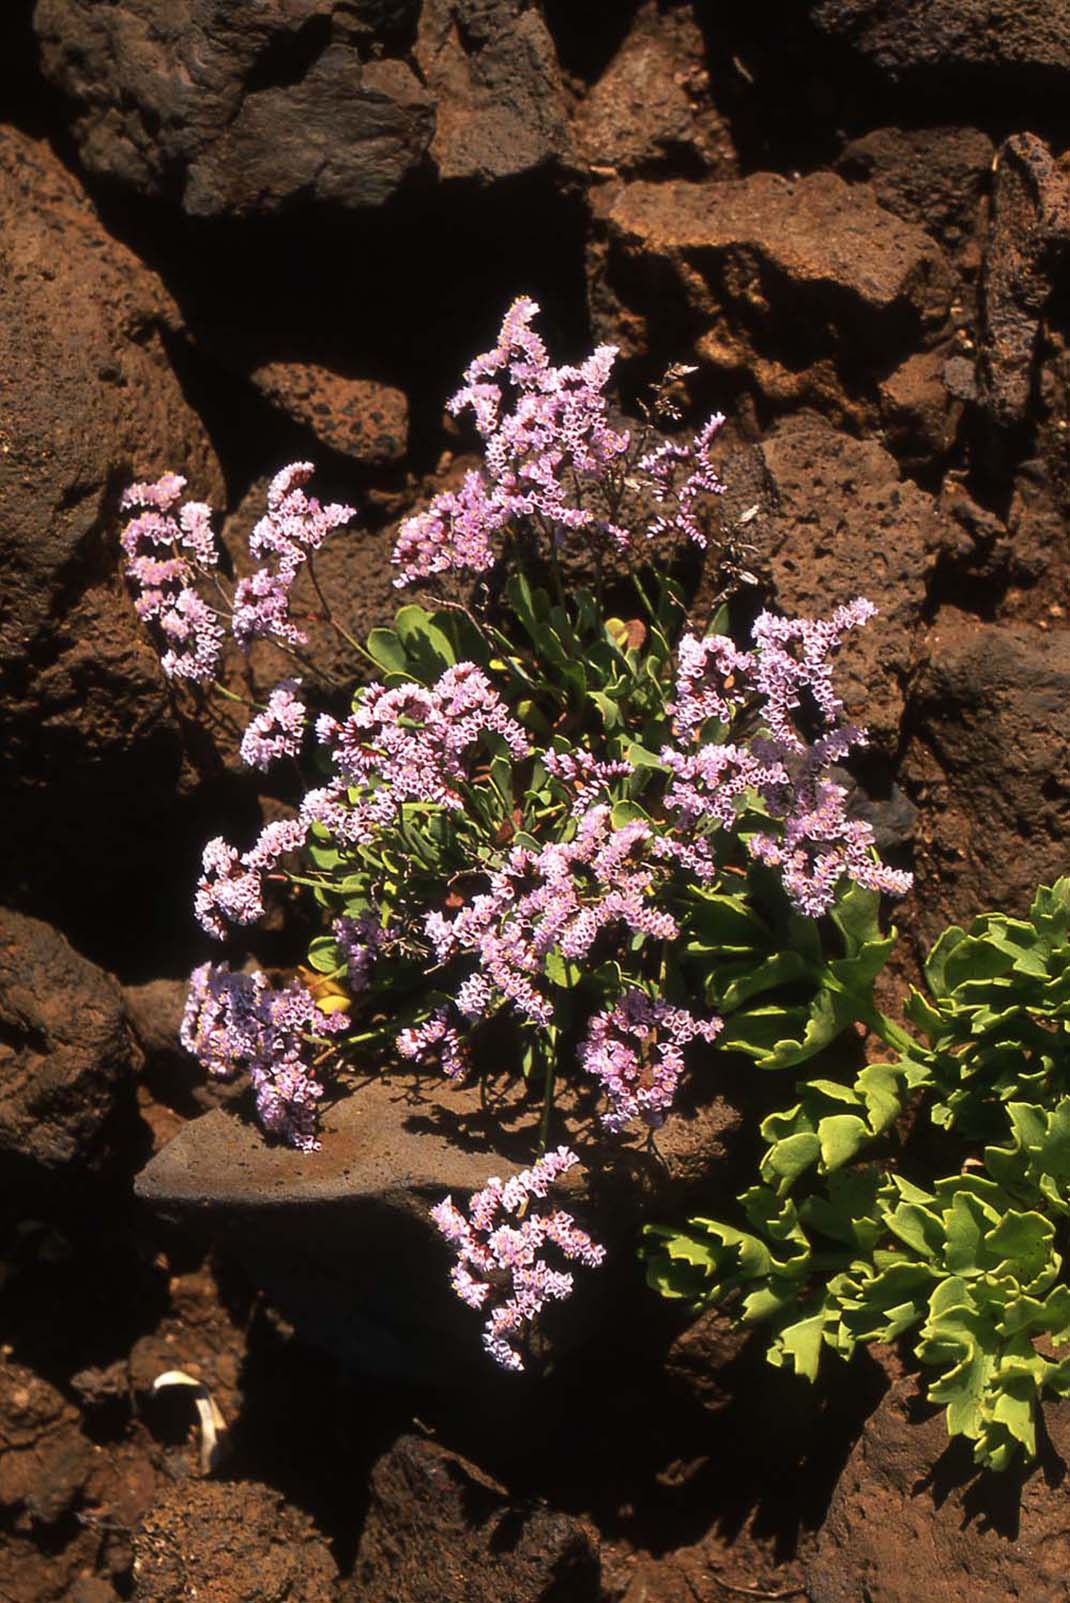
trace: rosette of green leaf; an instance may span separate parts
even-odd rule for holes
[[[683,952],[701,970],[705,1001],[726,1020],[719,1047],[744,1054],[763,1070],[795,1068],[818,1055],[856,1020],[898,1044],[902,1033],[876,1008],[873,986],[895,943],[896,931],[880,932],[878,896],[855,885],[840,894],[824,928],[792,910],[776,874],[753,861],[739,874],[725,873],[723,885],[738,884],[739,890],[689,888]],[[833,1095],[879,1118],[883,1128],[879,1074],[855,1097],[846,1086],[837,1087]]]
[[[914,1331],[914,1356],[936,1375],[928,1383],[928,1399],[945,1407],[949,1433],[971,1439],[977,1463],[1003,1469],[1019,1451],[1035,1456],[1037,1405],[1045,1395],[1070,1396],[1070,1359],[1051,1357],[1040,1346],[1070,1342],[1070,1291],[1061,1279],[1062,1261],[1052,1220],[986,1174],[945,1177],[928,1190],[868,1167],[832,1174],[823,1190],[797,1204],[761,1186],[739,1199],[749,1230],[703,1219],[692,1220],[686,1232],[649,1228],[648,1279],[666,1296],[684,1297],[699,1306],[733,1299],[744,1322],[771,1324],[770,1361],[814,1380],[824,1347],[847,1358],[860,1343],[892,1341]]]
[[[998,914],[982,914],[965,930],[953,925],[936,943],[924,968],[929,997],[913,993],[907,1015],[924,1031],[932,1050],[932,1067],[939,1094],[932,1108],[933,1121],[955,1127],[966,1137],[980,1140],[997,1138],[1005,1125],[1001,1105],[1012,1100],[1045,1104],[1070,1090],[1070,878],[1039,890],[1026,920]]]

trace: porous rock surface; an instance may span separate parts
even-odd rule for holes
[[[73,130],[88,171],[151,196],[178,193],[190,216],[267,214],[303,195],[346,208],[374,206],[387,200],[424,159],[434,124],[432,103],[412,70],[401,59],[363,60],[362,41],[384,23],[405,30],[411,6],[374,4],[348,8],[323,0],[220,3],[216,0],[183,0],[176,6],[149,0],[102,8],[91,0],[40,0],[34,18],[45,74],[74,105]]]
[[[124,1102],[132,1110],[132,1077],[141,1060],[131,1036],[120,989],[113,979],[74,951],[64,937],[43,922],[8,910],[0,910],[0,1157],[25,1158],[52,1170],[102,1157],[102,1136]]]
[[[151,0],[101,7],[92,0],[39,0],[34,17],[45,73],[73,107],[73,130],[84,166],[96,176],[153,198],[177,197],[189,217],[265,217],[300,204],[343,213],[381,207],[412,184],[437,178],[489,182],[569,159],[570,148],[565,100],[554,47],[538,6],[523,0],[368,0],[354,6],[335,0],[182,0],[177,6]]]
[[[941,1603],[1002,1603],[1013,1597],[1034,1603],[1061,1603],[1066,1595],[1065,1551],[1070,1537],[1070,1510],[1066,1498],[1066,1477],[1070,1469],[1070,1413],[1064,1403],[1047,1409],[1045,1415],[1050,1440],[1039,1463],[1027,1473],[970,1474],[968,1452],[949,1450],[943,1413],[920,1404],[914,1378],[899,1379],[868,1421],[837,1486],[807,1574],[810,1603],[914,1603],[922,1597],[940,1598]]]
[[[930,0],[924,6],[905,0],[815,0],[810,13],[819,28],[844,41],[881,70],[895,76],[932,74],[944,88],[955,77],[1014,88],[1046,86],[1070,66],[1070,9],[1065,0],[1018,0],[1013,4],[991,4],[986,0]]]
[[[828,171],[800,177],[760,172],[738,180],[643,182],[609,186],[593,199],[598,228],[592,265],[594,306],[602,328],[624,330],[626,353],[635,355],[685,347],[723,379],[742,373],[767,402],[778,406],[815,404],[842,413],[844,383],[867,351],[910,350],[947,309],[949,280],[939,247],[921,228],[884,210],[864,184],[849,184]]]
[[[9,895],[50,892],[58,910],[86,910],[86,899],[115,884],[186,776],[182,744],[156,655],[146,640],[119,579],[113,524],[121,485],[178,463],[206,498],[222,494],[220,470],[203,425],[184,397],[168,358],[167,339],[180,319],[157,277],[106,230],[83,192],[45,143],[0,126],[0,363],[6,379],[0,462],[0,557],[5,575],[0,600],[0,799],[10,821],[0,853]]]
[[[255,1482],[224,1483],[204,1480],[179,1482],[156,1501],[136,1533],[133,1570],[137,1603],[185,1603],[193,1597],[201,1603],[335,1603],[337,1567],[309,1517],[287,1503],[277,1491]]]
[[[517,1505],[477,1467],[432,1441],[406,1434],[376,1463],[371,1475],[371,1499],[351,1580],[341,1589],[341,1603],[475,1603],[592,1603],[600,1598],[598,1549],[589,1530],[578,1520],[544,1507]]]
[[[1027,906],[1036,885],[1050,883],[1066,870],[1065,832],[1070,825],[1070,783],[1067,778],[1070,734],[1065,715],[1070,688],[1070,638],[1064,630],[1043,633],[1024,625],[987,626],[947,610],[929,636],[926,657],[912,694],[911,721],[915,733],[905,757],[905,773],[925,812],[916,861],[920,894],[926,906],[922,933],[932,939],[943,923],[959,921],[975,907],[1016,908]],[[996,841],[1014,842],[1013,849],[993,849]]]

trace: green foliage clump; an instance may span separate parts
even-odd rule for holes
[[[922,1039],[881,1018],[867,1020],[896,1055],[835,1079],[808,1073],[795,1079],[793,1106],[764,1118],[758,1182],[742,1193],[733,1221],[691,1218],[683,1229],[650,1226],[645,1249],[651,1283],[664,1294],[703,1306],[725,1301],[747,1322],[770,1327],[769,1361],[814,1379],[824,1349],[849,1358],[860,1344],[905,1339],[926,1374],[929,1399],[945,1407],[949,1432],[972,1440],[976,1462],[997,1469],[1036,1452],[1037,1409],[1044,1396],[1070,1396],[1070,1359],[1057,1353],[1070,1339],[1070,1290],[1064,1268],[1070,1193],[1070,878],[1038,891],[1027,920],[989,913],[941,935],[925,966],[926,994],[913,992],[906,1012]],[[883,947],[873,940],[869,949],[875,962]]]

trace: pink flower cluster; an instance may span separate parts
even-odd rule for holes
[[[254,1094],[258,1118],[265,1131],[303,1150],[314,1150],[319,1144],[315,1137],[317,1105],[324,1089],[309,1059],[311,1049],[329,1044],[330,1039],[349,1026],[344,1014],[322,1012],[308,991],[296,981],[276,992],[263,973],[232,973],[227,965],[204,964],[192,974],[179,1036],[183,1045],[210,1074],[227,1077],[247,1069]]]
[[[702,549],[707,548],[708,538],[699,517],[700,498],[704,494],[721,495],[725,488],[709,461],[708,452],[713,441],[726,421],[720,413],[713,415],[690,440],[667,440],[639,459],[638,470],[646,474],[655,501],[665,508],[647,528],[648,537],[665,534],[684,536]],[[678,483],[681,471],[685,475]]]
[[[600,796],[604,796],[614,780],[630,776],[634,771],[631,763],[623,760],[599,760],[582,748],[561,752],[551,749],[541,753],[543,762],[548,773],[572,793],[571,810],[573,816],[579,817],[589,809]]]
[[[605,1251],[562,1210],[540,1208],[553,1181],[579,1161],[565,1146],[547,1153],[532,1167],[504,1182],[495,1176],[470,1200],[467,1219],[448,1196],[432,1210],[432,1218],[458,1256],[450,1277],[455,1292],[469,1306],[487,1315],[483,1336],[484,1347],[501,1366],[514,1372],[524,1368],[519,1343],[547,1303],[565,1299],[574,1289],[573,1275],[546,1262],[547,1247],[556,1248],[566,1260],[596,1267],[604,1261]]]
[[[401,1057],[409,1061],[422,1062],[437,1060],[444,1074],[451,1080],[458,1080],[466,1076],[470,1063],[467,1044],[451,1021],[450,1009],[439,1007],[421,1025],[404,1029],[397,1035],[395,1044]]]
[[[629,988],[611,1009],[594,1014],[578,1054],[582,1068],[600,1081],[611,1105],[601,1119],[607,1129],[617,1133],[637,1117],[653,1128],[661,1124],[675,1096],[684,1068],[684,1047],[697,1037],[711,1043],[723,1027],[722,1019],[697,1020],[689,1011],[653,1000],[637,988]]]
[[[302,489],[314,472],[313,464],[299,461],[284,468],[272,479],[267,496],[267,513],[255,526],[248,542],[252,556],[270,561],[239,581],[235,589],[232,626],[235,639],[245,648],[256,638],[272,638],[294,647],[305,644],[307,637],[290,616],[290,593],[298,572],[331,532],[356,516],[353,507],[335,503],[323,506]]]
[[[872,828],[863,820],[846,816],[846,789],[814,772],[806,772],[797,788],[780,837],[765,832],[751,837],[747,845],[754,856],[779,870],[788,896],[799,911],[817,919],[832,905],[840,880],[845,877],[867,889],[901,897],[912,887],[913,875],[885,865],[874,853]]]
[[[779,617],[764,611],[754,623],[753,685],[763,702],[764,720],[772,737],[789,749],[802,752],[806,749],[792,718],[808,697],[826,728],[834,728],[842,706],[832,681],[832,655],[846,629],[862,626],[876,614],[876,607],[862,596],[836,609],[828,620]],[[854,731],[855,739],[862,738],[862,731]]]
[[[263,888],[264,876],[275,868],[282,857],[301,848],[307,836],[307,826],[299,820],[277,820],[265,826],[253,848],[241,855],[221,837],[215,837],[205,845],[202,857],[202,873],[195,892],[194,909],[198,922],[207,933],[220,940],[227,938],[227,922],[242,925],[254,924],[264,915]]]
[[[450,570],[485,573],[499,557],[504,529],[515,519],[538,518],[554,539],[583,528],[627,546],[631,536],[583,502],[582,486],[600,481],[628,448],[630,435],[609,426],[605,393],[616,355],[614,346],[601,346],[579,366],[551,367],[544,344],[530,326],[539,309],[534,301],[522,296],[507,312],[495,348],[475,359],[465,371],[464,384],[448,405],[455,415],[470,409],[485,445],[485,471],[469,471],[460,489],[436,496],[426,511],[402,523],[392,559],[400,570],[397,586]]]
[[[306,708],[296,695],[300,680],[289,680],[282,683],[270,694],[266,708],[255,715],[245,730],[240,747],[240,757],[249,766],[266,771],[274,760],[286,756],[297,757],[300,752],[305,724]]]
[[[871,889],[902,895],[913,878],[878,861],[869,824],[846,816],[846,790],[829,777],[830,767],[866,740],[865,729],[838,721],[843,705],[833,685],[833,655],[847,629],[864,625],[877,609],[862,597],[836,609],[828,620],[784,619],[764,611],[754,623],[754,650],[741,653],[726,636],[682,637],[672,705],[674,732],[685,748],[665,747],[659,755],[672,776],[664,798],[670,821],[655,848],[706,881],[717,874],[715,826],[731,829],[746,798],[754,794],[781,831],[760,831],[746,841],[752,855],[779,869],[791,901],[799,911],[816,918],[828,911],[843,877]],[[752,715],[764,731],[739,744],[692,743],[710,719],[726,724]],[[800,711],[817,724],[817,736],[803,735],[798,724]]]
[[[658,872],[651,827],[639,819],[614,831],[607,804],[592,808],[580,819],[572,841],[549,843],[537,851],[514,845],[501,868],[491,874],[488,892],[477,895],[451,919],[436,910],[426,915],[425,928],[440,963],[462,953],[476,953],[479,964],[460,987],[455,1001],[460,1014],[472,1020],[490,1011],[496,995],[509,1000],[524,1017],[544,1026],[552,1020],[553,1006],[545,990],[546,961],[552,951],[569,961],[585,959],[602,931],[623,928],[635,935],[671,940],[679,933],[675,918],[655,905]]]
[[[344,916],[333,920],[332,933],[345,959],[350,990],[355,994],[367,988],[373,964],[384,948],[397,939],[397,932],[391,929],[384,929],[377,914],[369,910],[356,919]]]
[[[729,637],[719,635],[697,636],[685,634],[678,644],[674,699],[667,708],[673,716],[673,728],[678,738],[686,738],[710,720],[728,724],[742,705],[748,690],[747,676],[752,664],[750,654],[739,651]]]
[[[480,668],[466,661],[447,669],[430,689],[412,682],[388,690],[376,682],[364,690],[354,711],[342,724],[325,715],[317,721],[317,737],[330,748],[339,779],[306,795],[301,816],[308,822],[319,822],[345,841],[367,841],[377,828],[395,821],[402,802],[425,802],[456,809],[462,804],[458,786],[468,779],[481,735],[498,736],[517,760],[529,752],[528,739]],[[359,793],[355,802],[349,799],[351,789]]]
[[[672,858],[691,871],[700,881],[706,882],[717,876],[715,829],[733,830],[738,812],[750,792],[756,792],[767,807],[789,806],[792,793],[788,775],[771,743],[752,741],[751,746],[710,743],[683,753],[666,746],[659,755],[672,776],[663,797],[669,816],[667,828],[659,837],[655,849],[665,858]]]
[[[122,510],[142,509],[126,526],[120,540],[127,559],[126,574],[136,592],[135,606],[140,618],[157,629],[165,646],[160,659],[165,675],[198,683],[210,683],[215,677],[222,652],[224,631],[217,614],[195,588],[198,575],[218,565],[218,553],[210,525],[211,508],[200,502],[185,502],[175,517],[173,509],[187,483],[183,477],[170,472],[154,483],[134,483],[123,493]]]

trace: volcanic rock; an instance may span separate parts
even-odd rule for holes
[[[281,1494],[252,1480],[231,1484],[202,1480],[179,1481],[162,1495],[144,1519],[135,1537],[134,1578],[136,1603],[183,1603],[195,1596],[199,1603],[335,1603],[337,1568],[326,1544],[317,1534],[309,1517],[285,1501]]]
[[[395,5],[357,6],[355,24],[337,0],[227,0],[181,0],[178,5],[142,0],[102,7],[93,0],[39,0],[35,15],[43,70],[72,106],[72,132],[87,172],[150,196],[178,199],[188,216],[268,216],[300,199],[347,211],[377,206],[389,199],[422,165],[434,126],[433,104],[412,69],[401,59],[368,59],[368,26],[412,8]]]
[[[80,1497],[92,1465],[92,1445],[79,1429],[78,1412],[52,1384],[22,1365],[7,1359],[0,1361],[0,1511],[21,1530],[54,1524],[68,1514]]]
[[[736,161],[728,130],[710,101],[703,36],[693,15],[683,7],[665,11],[652,0],[642,6],[622,46],[578,108],[573,125],[578,148],[598,175],[606,171],[624,176],[650,177],[662,173],[715,171],[720,177],[734,176]]]
[[[590,1531],[575,1518],[537,1505],[518,1505],[471,1463],[434,1442],[411,1434],[400,1438],[375,1466],[371,1481],[371,1498],[352,1579],[342,1590],[342,1603],[557,1603],[595,1603],[600,1596],[598,1549]]]
[[[849,716],[868,727],[873,740],[893,752],[898,743],[907,682],[914,664],[938,521],[932,498],[912,482],[901,478],[894,458],[875,441],[854,439],[815,414],[801,413],[781,420],[757,449],[764,472],[765,512],[746,531],[769,568],[778,607],[787,615],[825,617],[836,607],[862,594],[877,605],[878,617],[846,638],[837,677]],[[733,489],[736,472],[729,462],[724,471],[734,503],[747,499],[742,484]]]
[[[939,1596],[942,1603],[1002,1603],[1015,1596],[1033,1603],[1061,1603],[1066,1595],[1065,1553],[1070,1536],[1070,1508],[1066,1496],[1066,1478],[1070,1468],[1070,1410],[1064,1402],[1044,1410],[1050,1439],[1042,1461],[1027,1472],[1013,1469],[997,1475],[974,1472],[964,1442],[949,1448],[945,1418],[919,1401],[913,1377],[896,1381],[866,1425],[837,1486],[807,1574],[810,1603],[916,1603],[919,1598]]]
[[[1070,4],[1065,0],[1017,0],[992,5],[991,0],[931,0],[919,5],[916,0],[816,0],[809,9],[816,27],[841,40],[894,79],[924,79],[943,92],[954,82],[976,83],[989,88],[1053,88],[1070,68]]]
[[[952,125],[932,128],[908,129],[885,127],[872,130],[847,144],[836,168],[847,180],[867,180],[878,203],[904,220],[927,230],[949,246],[969,237],[976,227],[980,204],[989,183],[994,149],[991,138],[977,129]]]
[[[980,375],[982,400],[999,424],[1021,423],[1027,416],[1036,379],[1037,348],[1045,311],[1055,285],[1057,268],[1070,246],[1070,182],[1044,142],[1029,132],[1009,137],[998,153],[981,285]]]
[[[573,158],[563,86],[554,46],[538,5],[528,0],[424,0],[414,55],[435,104],[435,128],[429,151],[442,180],[470,180],[480,184],[528,173],[550,165],[571,165]]]
[[[253,387],[278,410],[313,433],[320,442],[363,466],[381,466],[402,461],[407,447],[408,407],[402,390],[366,379],[347,377],[317,363],[281,360],[260,363],[248,375]]]
[[[430,1207],[448,1193],[460,1200],[483,1186],[490,1174],[507,1175],[516,1169],[478,1132],[478,1094],[461,1091],[440,1099],[421,1094],[411,1081],[380,1075],[324,1112],[321,1150],[309,1153],[267,1143],[258,1127],[230,1112],[214,1111],[188,1123],[137,1177],[136,1192],[158,1211],[199,1228],[205,1226],[243,1262],[252,1281],[263,1287],[304,1336],[376,1373],[464,1382],[477,1373],[484,1385],[497,1378],[479,1343],[479,1318],[457,1300],[449,1284],[450,1254],[430,1216]]]
[[[842,394],[845,381],[857,385],[868,354],[886,363],[894,352],[915,350],[926,329],[944,320],[949,297],[948,270],[936,244],[921,230],[879,207],[869,189],[821,171],[796,180],[761,172],[737,181],[636,183],[609,187],[593,197],[602,240],[591,262],[596,274],[591,296],[603,333],[620,338],[625,354],[664,358],[690,352],[714,371],[755,385],[766,401],[779,407],[811,402],[834,412],[848,405]]]
[[[916,863],[920,934],[930,941],[948,921],[960,923],[986,907],[1020,915],[1028,906],[1038,883],[1050,883],[1066,871],[1066,836],[1070,825],[1070,787],[1066,780],[1070,743],[1066,712],[1070,688],[1070,631],[1064,627],[1045,633],[1031,626],[986,623],[945,608],[928,637],[926,659],[912,691],[908,717],[913,736],[904,760],[904,782],[922,809],[924,823]]]
[[[50,1170],[99,1159],[105,1128],[124,1098],[132,1105],[130,1080],[141,1060],[129,1034],[121,992],[112,978],[76,953],[59,933],[37,920],[0,909],[0,1155],[30,1159]]]
[[[222,496],[222,477],[203,427],[184,399],[164,343],[179,314],[155,276],[107,232],[77,185],[46,145],[8,128],[0,131],[0,362],[7,381],[0,460],[0,562],[5,573],[0,611],[0,748],[0,799],[9,818],[4,838],[8,892],[56,916],[84,942],[92,940],[95,901],[105,886],[112,907],[131,863],[137,861],[143,895],[158,822],[182,781],[182,742],[159,664],[117,579],[119,550],[113,526],[121,487],[135,477],[156,477],[168,467],[185,472],[202,497]]]

